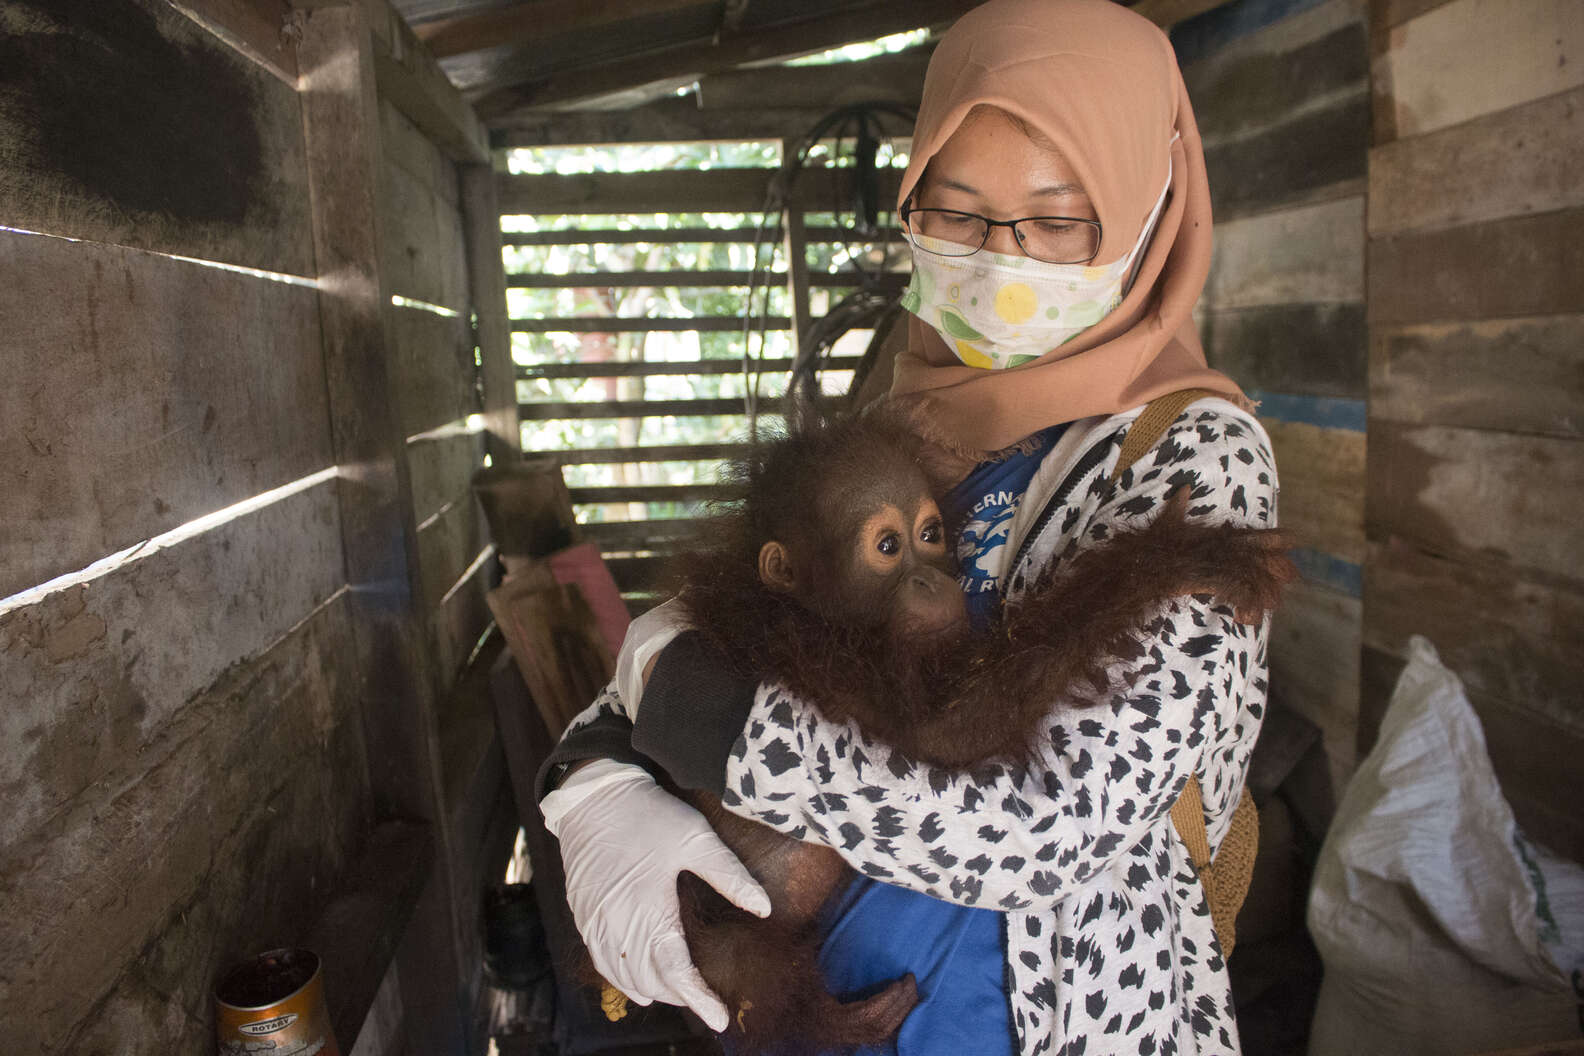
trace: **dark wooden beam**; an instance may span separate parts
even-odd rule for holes
[[[531,2],[420,24],[415,31],[436,57],[443,58],[512,43],[520,39],[553,36],[692,7],[717,6],[714,0],[602,0],[594,4],[586,0],[535,0]]]
[[[525,421],[607,418],[631,418],[700,415],[729,415],[746,413],[743,399],[738,397],[667,400],[623,400],[592,402],[580,401],[526,402],[518,404],[521,418]],[[774,405],[776,400],[763,401]]]
[[[453,161],[464,163],[486,163],[491,159],[486,132],[474,111],[400,15],[386,2],[368,3],[374,48],[373,53],[379,96],[388,100],[425,132]]]
[[[702,170],[665,170],[645,172],[520,175],[499,175],[499,204],[504,215],[632,214],[704,212],[758,212],[764,209],[768,187],[777,170],[768,167]],[[816,210],[844,200],[851,192],[850,169],[815,168],[802,171],[795,189],[805,208]],[[901,170],[887,169],[879,173],[881,200],[893,199],[900,187]]]
[[[800,107],[773,105],[741,109],[701,110],[696,97],[672,98],[629,109],[548,112],[527,110],[504,115],[492,122],[492,143],[499,147],[523,147],[617,143],[642,143],[712,141],[775,140],[804,134],[829,112],[830,106]],[[883,115],[882,126],[890,135],[907,136],[912,122]]]
[[[521,456],[521,431],[516,409],[515,378],[500,237],[500,217],[493,171],[487,165],[461,165],[458,169],[466,244],[470,297],[475,323],[474,337],[481,361],[480,377],[488,434],[488,451],[498,465]]]
[[[662,287],[670,288],[748,287],[754,273],[734,270],[694,270],[690,271],[620,271],[558,274],[546,273],[508,275],[508,287],[537,289]],[[861,285],[862,279],[849,271],[825,272],[808,272],[805,264],[800,281],[803,285],[824,288],[839,288]],[[760,282],[779,283],[789,280],[785,271],[759,272]],[[893,272],[899,283],[905,283],[907,275]],[[806,248],[806,242],[799,241],[798,249]],[[795,226],[789,222],[788,231]]]
[[[285,30],[292,17],[292,7],[284,0],[172,0],[173,4],[232,44],[247,52],[272,69],[286,81],[294,83],[299,72],[296,50]]]
[[[674,361],[618,361],[542,364],[517,367],[517,377],[522,380],[545,379],[624,377],[642,377],[666,375],[724,375],[741,373],[744,365],[740,358]],[[793,361],[788,358],[756,360],[756,366],[765,373],[790,371]],[[843,370],[856,369],[862,356],[831,357],[822,364],[828,369]]]
[[[679,444],[630,447],[578,449],[563,450],[549,453],[562,465],[599,465],[677,461],[714,461],[734,457],[743,450],[742,445],[734,443],[713,443],[709,444]]]
[[[644,317],[636,318],[614,317],[576,317],[512,319],[512,331],[519,333],[538,333],[555,332],[588,333],[697,332],[741,332],[744,328],[744,320],[740,317],[701,316],[697,317]],[[770,317],[762,322],[767,330],[786,330],[791,321],[785,317]],[[754,328],[760,324],[756,319]]]
[[[674,548],[678,542],[694,538],[704,520],[696,518],[672,518],[652,520],[596,522],[580,525],[580,532],[587,538],[597,543],[603,551]]]
[[[505,234],[502,238],[503,245],[518,246],[661,243],[678,244],[706,243],[717,244],[753,244],[759,236],[755,228],[690,228],[659,228],[623,230],[575,229]],[[806,241],[810,244],[833,243],[872,243],[899,240],[902,236],[898,228],[883,228],[873,237],[863,236],[848,228],[812,225],[806,228]]]
[[[546,75],[530,69],[505,74],[488,85],[476,101],[481,118],[491,123],[525,107],[543,107],[606,95],[636,86],[686,76],[706,76],[747,64],[787,58],[912,29],[948,24],[978,4],[979,0],[880,0],[855,6],[840,13],[763,27],[668,49],[587,68]]]
[[[1132,10],[1164,28],[1222,6],[1230,0],[1141,0],[1130,6]]]
[[[392,820],[376,827],[320,915],[298,940],[319,955],[323,967],[324,989],[334,1035],[350,1043],[358,1036],[436,861],[436,840],[431,826]]]
[[[795,108],[826,113],[840,106],[862,102],[888,102],[916,106],[921,96],[924,76],[933,47],[923,46],[862,61],[832,65],[773,66],[728,70],[700,79],[697,104],[703,112],[750,112],[765,108]]]
[[[466,1031],[454,996],[466,970],[452,905],[447,823],[441,808],[432,649],[414,592],[419,580],[416,528],[404,438],[396,414],[396,344],[387,330],[391,293],[381,269],[380,157],[375,28],[368,21],[371,4],[318,8],[306,17],[298,52],[304,132],[310,179],[326,380],[336,461],[344,469],[337,493],[357,655],[340,658],[357,675],[375,819],[429,821],[435,836],[436,858],[397,954],[407,1052],[449,1052]]]
[[[706,483],[675,485],[639,485],[569,488],[571,500],[574,504],[605,504],[639,502],[697,502],[730,499],[739,494],[738,490],[728,485]]]

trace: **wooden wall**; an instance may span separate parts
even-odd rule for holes
[[[1371,0],[1374,145],[1370,152],[1368,226],[1369,435],[1361,749],[1371,744],[1409,633],[1425,634],[1467,684],[1506,795],[1529,834],[1584,859],[1584,825],[1576,808],[1584,745],[1584,557],[1580,556],[1584,487],[1584,42],[1584,19],[1574,0]]]
[[[1274,625],[1271,654],[1273,698],[1320,725],[1337,785],[1352,772],[1357,731],[1366,446],[1365,169],[1369,121],[1368,53],[1363,9],[1355,0],[1242,0],[1174,27],[1172,35],[1203,136],[1215,215],[1215,254],[1198,319],[1209,361],[1232,375],[1259,404],[1259,415],[1272,439],[1281,477],[1281,525],[1297,533],[1304,582],[1293,588]]]
[[[481,598],[490,565],[465,482],[489,443],[497,458],[516,446],[510,385],[485,405],[486,375],[509,377],[498,241],[478,124],[442,128],[460,98],[425,105],[424,61],[383,1],[298,14],[271,0],[20,0],[7,6],[0,89],[0,397],[0,749],[0,1029],[7,1051],[50,1054],[202,1052],[212,1047],[211,985],[225,965],[265,948],[309,940],[322,950],[344,1052],[400,949],[401,983],[382,992],[387,1020],[409,1005],[404,1035],[378,1051],[464,1052],[477,983],[476,884],[503,832],[499,750],[459,672],[488,620]],[[390,98],[440,132],[422,131]]]

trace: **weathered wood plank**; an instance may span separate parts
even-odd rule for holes
[[[1211,271],[1199,305],[1207,311],[1277,305],[1362,302],[1364,295],[1365,226],[1363,197],[1351,197],[1217,224]]]
[[[1584,312],[1584,207],[1547,214],[1479,223],[1436,231],[1404,234],[1370,240],[1367,267],[1369,317],[1372,327],[1538,315]]]
[[[302,70],[302,102],[313,186],[315,250],[322,282],[320,312],[326,334],[326,378],[338,463],[352,468],[340,493],[346,569],[355,611],[356,647],[349,664],[364,677],[360,703],[375,812],[433,823],[441,861],[448,851],[446,823],[438,802],[432,651],[414,605],[417,543],[397,405],[399,393],[385,329],[392,291],[381,272],[380,146],[373,35],[363,4],[315,8],[307,16],[299,57]],[[463,1031],[461,1011],[454,999],[462,971],[457,920],[452,916],[447,873],[435,867],[397,954],[408,1052],[453,1052]]]
[[[382,99],[379,107],[381,158],[383,164],[400,168],[417,183],[437,195],[449,205],[460,206],[458,167],[421,128],[396,105]]]
[[[465,491],[474,471],[482,466],[487,438],[483,432],[462,433],[413,439],[407,446],[407,458],[411,482],[414,517],[420,524]]]
[[[416,299],[464,313],[468,307],[466,255],[455,168],[412,122],[386,102],[381,104],[382,154],[385,162],[380,171],[380,204],[384,239],[381,265],[390,293]]]
[[[691,243],[710,244],[731,243],[751,245],[761,236],[756,228],[718,228],[678,227],[674,228],[638,228],[627,230],[587,228],[505,233],[501,237],[501,244],[509,246],[658,243],[687,244]],[[873,237],[860,235],[850,228],[821,225],[810,225],[805,228],[809,244],[823,243],[864,244],[875,242],[899,242],[903,236],[898,228],[882,227]]]
[[[729,485],[704,483],[672,485],[628,485],[605,487],[578,487],[569,489],[573,504],[627,503],[632,502],[703,502],[736,497],[741,492]]]
[[[1455,0],[1390,29],[1385,51],[1374,60],[1375,81],[1386,88],[1396,138],[1420,135],[1584,85],[1584,64],[1576,60],[1584,51],[1584,23],[1573,0],[1531,0],[1516,6],[1503,0]]]
[[[289,28],[293,7],[287,0],[172,0],[174,6],[187,13],[236,48],[272,69],[289,84],[294,84],[298,73],[296,52],[291,42]]]
[[[1369,431],[1368,529],[1371,539],[1398,537],[1414,541],[1438,553],[1472,559],[1475,554],[1511,562],[1513,566],[1584,582],[1584,557],[1577,544],[1578,527],[1584,520],[1584,450],[1579,440],[1433,426],[1412,426],[1372,419]]]
[[[315,275],[301,119],[297,96],[290,86],[160,0],[109,0],[92,4],[30,0],[9,6],[0,64],[8,72],[0,87],[0,194],[7,226],[192,256],[303,276]]]
[[[532,364],[516,367],[516,377],[526,380],[539,378],[550,379],[623,377],[643,377],[667,375],[720,375],[741,374],[743,370],[742,358],[724,359],[659,361],[654,360]],[[790,370],[793,362],[790,358],[769,358],[752,361],[756,367],[766,373],[781,373]],[[860,364],[862,356],[833,356],[822,361],[822,366],[832,370],[853,370]]]
[[[650,317],[586,317],[511,319],[512,331],[522,333],[570,332],[577,333],[631,333],[651,331],[682,332],[742,332],[745,326],[743,318],[734,316]],[[768,330],[785,330],[791,325],[787,317],[772,316],[760,320]]]
[[[666,577],[670,565],[668,556],[658,555],[610,558],[606,562],[612,575],[623,592],[648,592],[662,589],[666,584]]]
[[[626,448],[593,448],[569,449],[551,453],[563,465],[618,464],[637,462],[681,461],[715,461],[733,458],[745,452],[745,445],[738,443],[720,443],[691,445],[682,444],[650,445]]]
[[[1321,728],[1335,789],[1342,789],[1356,762],[1362,610],[1361,600],[1312,584],[1300,583],[1290,586],[1272,622],[1269,653],[1272,694]]]
[[[502,115],[492,121],[492,143],[501,148],[641,142],[688,142],[704,140],[773,140],[810,129],[830,111],[820,108],[765,107],[750,110],[702,111],[694,99],[666,99],[626,110],[524,111]],[[907,137],[912,123],[900,119],[882,120],[882,127],[894,136]]]
[[[124,249],[0,231],[0,316],[8,321],[0,341],[9,382],[0,389],[0,491],[7,496],[6,529],[0,533],[0,598],[41,583],[200,516],[322,469],[333,463],[326,409],[315,290]]]
[[[1584,435],[1584,315],[1561,315],[1384,329],[1372,336],[1369,365],[1371,413],[1378,418],[1407,423],[1548,434],[1578,438]]]
[[[1372,541],[1365,573],[1364,641],[1368,646],[1403,657],[1410,634],[1422,634],[1434,643],[1446,663],[1459,673],[1471,690],[1528,709],[1584,737],[1584,708],[1577,688],[1584,673],[1584,591],[1553,576],[1525,572],[1504,561],[1482,556],[1436,554],[1402,538]]]
[[[1214,214],[1223,220],[1312,199],[1326,188],[1365,177],[1370,115],[1368,99],[1361,95],[1347,97],[1324,109],[1305,112],[1282,124],[1247,137],[1207,148],[1205,154]]]
[[[433,831],[429,826],[390,820],[375,828],[350,864],[327,905],[301,938],[302,944],[320,954],[324,972],[325,994],[333,1032],[345,1051],[350,1051],[379,995],[399,1003],[399,992],[388,986],[395,951],[434,863],[436,849]]]
[[[1353,20],[1318,38],[1293,45],[1280,38],[1264,38],[1262,48],[1247,47],[1230,56],[1208,59],[1189,66],[1182,71],[1206,145],[1215,146],[1282,123],[1328,96],[1364,96],[1368,90],[1369,59],[1363,23]]]
[[[768,167],[701,170],[663,170],[650,172],[525,175],[499,175],[498,196],[502,214],[636,214],[681,212],[760,212],[765,206],[767,187],[777,170]],[[851,172],[844,169],[809,168],[800,175],[796,191],[810,201],[834,201],[850,191]],[[884,169],[879,174],[881,200],[893,200],[900,187],[901,170]]]
[[[1261,420],[1270,436],[1280,475],[1279,515],[1282,528],[1298,535],[1297,545],[1332,554],[1356,564],[1364,561],[1365,433],[1342,429],[1326,429],[1305,423],[1268,420]]]
[[[739,397],[668,400],[622,400],[593,402],[569,401],[520,403],[519,412],[524,421],[568,419],[656,417],[678,415],[712,415],[746,413],[744,399]],[[777,401],[764,401],[775,407]]]
[[[471,333],[465,318],[443,316],[421,309],[393,306],[386,309],[391,342],[391,380],[395,393],[401,430],[408,437],[437,428],[480,411]]]
[[[100,778],[124,756],[132,758],[187,701],[239,659],[261,653],[344,583],[334,480],[328,480],[195,537],[126,564],[91,582],[56,592],[35,603],[0,616],[0,650],[9,705],[0,714],[0,787],[11,788],[0,824],[0,844],[11,845]]]
[[[366,10],[356,6],[313,11],[302,56],[307,70],[305,100],[315,186],[317,243],[321,258],[341,281],[329,287],[321,305],[334,352],[327,365],[338,447],[345,445],[358,468],[357,487],[343,489],[343,522],[347,524],[348,567],[358,605],[358,666],[367,679],[363,717],[376,802],[382,812],[432,821],[443,862],[450,846],[444,816],[438,805],[432,650],[414,598],[420,571],[398,420],[394,341],[385,332],[392,289],[382,271],[380,247],[391,243],[380,208],[379,106],[375,97],[375,62]],[[454,994],[463,975],[447,870],[435,866],[397,954],[408,1051],[453,1051],[464,1028]]]
[[[1371,151],[1369,169],[1369,229],[1372,237],[1409,230],[1451,226],[1584,206],[1584,182],[1578,175],[1584,168],[1584,86],[1432,133],[1386,144]]]
[[[441,68],[429,48],[423,45],[398,11],[388,1],[365,6],[373,23],[373,57],[379,97],[395,105],[456,162],[488,163],[489,155],[487,135],[476,114]]]
[[[431,616],[432,633],[435,646],[437,676],[448,689],[455,681],[493,618],[484,597],[496,580],[497,562],[492,556],[480,563],[468,579],[455,585],[448,595],[442,597],[439,607]]]
[[[747,270],[708,270],[674,271],[614,271],[559,274],[547,273],[519,273],[507,277],[507,286],[511,288],[555,289],[590,287],[605,288],[660,287],[675,288],[748,287],[755,277],[755,273]],[[858,286],[861,280],[849,270],[806,272],[808,282],[816,287],[835,288]],[[879,284],[890,282],[899,290],[908,282],[908,273],[891,272],[879,277]],[[758,272],[761,283],[777,283],[788,279],[788,271]],[[807,249],[805,240],[800,247]]]
[[[1450,1],[1448,0],[1373,0],[1371,7],[1379,12],[1375,17],[1383,29],[1394,27],[1428,12]]]
[[[470,490],[465,487],[451,503],[421,527],[418,533],[418,549],[420,582],[419,601],[426,613],[431,613],[439,607],[441,600],[479,556],[489,541],[487,525]]]
[[[521,37],[554,35],[700,5],[708,0],[610,0],[592,7],[581,0],[542,0],[532,11],[513,6],[446,18],[420,25],[415,31],[434,54],[441,58],[508,44]]]
[[[690,541],[696,538],[703,521],[691,518],[675,518],[662,520],[598,522],[580,525],[582,535],[600,545],[602,552],[639,549],[654,547],[669,548],[682,541]]]
[[[517,409],[516,383],[502,258],[500,213],[495,196],[495,176],[489,165],[466,165],[458,168],[467,255],[467,270],[475,343],[480,358],[479,375],[489,450],[494,459],[502,464],[521,456],[521,432]]]
[[[260,532],[260,558],[241,574],[217,538],[175,555],[158,555],[112,585],[14,614],[5,624],[7,667],[32,667],[65,682],[73,669],[87,682],[20,700],[73,696],[76,703],[53,724],[6,745],[56,746],[34,779],[83,786],[34,824],[20,839],[5,838],[0,868],[10,881],[0,893],[0,907],[18,939],[0,951],[7,987],[7,1043],[18,1051],[55,1054],[114,1050],[131,1037],[189,1038],[188,1052],[211,1044],[210,989],[225,963],[290,940],[337,879],[369,807],[356,702],[359,678],[341,662],[353,632],[344,594],[246,661],[256,641],[228,612],[239,598],[268,596],[267,580],[294,578],[289,556],[271,553]],[[79,619],[105,619],[107,646],[52,664],[45,647],[17,646],[29,629],[59,639],[60,621],[77,604]],[[303,545],[295,525],[278,524],[273,531],[295,558]],[[104,1048],[97,1041],[140,1022],[164,1029],[122,1035]],[[179,637],[183,604],[194,604],[184,616],[206,632]],[[160,571],[187,581],[178,589],[157,589]],[[222,660],[205,655],[229,635],[233,651]],[[201,660],[197,671],[180,670],[178,652]],[[161,667],[179,686],[153,685]]]
[[[1231,59],[1255,51],[1285,51],[1324,35],[1339,26],[1359,19],[1359,4],[1354,0],[1242,0],[1238,3],[1224,5],[1203,15],[1171,27],[1170,38],[1181,63],[1186,66],[1217,58]]]
[[[976,0],[910,0],[863,4],[835,13],[828,12],[796,21],[763,25],[732,34],[716,34],[715,39],[666,49],[655,54],[545,75],[540,68],[504,69],[482,89],[476,107],[482,119],[492,124],[518,110],[610,94],[625,89],[679,77],[707,75],[755,62],[793,56],[925,26],[949,23],[974,6]]]
[[[842,64],[840,76],[833,76],[829,66],[764,66],[722,71],[700,79],[696,104],[701,110],[712,112],[792,107],[828,113],[842,106],[861,103],[887,102],[916,106],[921,95],[925,71],[934,48],[925,45],[855,63]]]
[[[1365,395],[1368,345],[1363,304],[1297,304],[1204,313],[1199,320],[1199,332],[1210,363],[1248,388],[1272,392],[1361,399]]]

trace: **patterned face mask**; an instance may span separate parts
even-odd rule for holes
[[[1152,234],[1170,187],[1170,170],[1167,181],[1133,248],[1119,260],[1104,266],[1044,263],[1020,254],[1015,256],[982,250],[967,256],[945,256],[926,250],[932,239],[915,235],[912,278],[900,304],[935,329],[966,366],[993,369],[1016,367],[1034,360],[1097,324],[1121,303],[1135,274],[1135,265]]]

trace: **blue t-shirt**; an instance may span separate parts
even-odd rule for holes
[[[894,1045],[862,1048],[857,1056],[1012,1056],[1014,1049],[1004,967],[1004,914],[992,909],[964,907],[860,876],[822,914],[826,935],[818,961],[832,992],[845,999],[860,999],[911,970],[917,981],[921,1000],[904,1024]],[[1002,595],[993,571],[1003,562],[987,559],[1007,543],[1011,518],[1037,467],[1064,428],[1059,425],[1031,437],[1030,451],[980,465],[944,498],[943,514],[949,523],[963,525],[958,551],[971,622],[981,630],[997,613]]]

